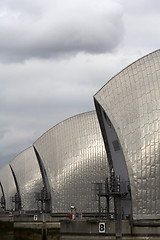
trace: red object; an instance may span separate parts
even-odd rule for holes
[[[71,221],[73,218],[73,213],[71,211],[70,216]]]
[[[21,210],[19,210],[19,216],[21,214]]]

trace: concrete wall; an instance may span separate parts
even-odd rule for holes
[[[48,214],[46,214],[45,222],[42,215],[38,215],[36,222],[34,219],[34,215],[23,215],[11,217],[7,216],[3,216],[0,220],[0,231],[1,237],[3,236],[2,240],[12,240],[10,239],[19,240],[54,240],[110,240],[114,240],[118,239],[125,240],[160,240],[160,220],[140,220],[136,221],[122,220],[119,226],[121,231],[121,237],[119,234],[120,232],[117,231],[117,222],[114,220],[99,220],[95,218],[91,218],[80,220],[60,219],[52,217]],[[99,232],[99,224],[104,222],[105,226],[105,231],[102,233]]]
[[[90,239],[99,240],[112,240],[116,239],[129,240],[159,240],[160,238],[160,221],[155,221],[157,222],[152,221],[142,222],[143,221],[137,222],[133,222],[131,223],[127,220],[123,220],[121,224],[121,230],[122,235],[121,237],[116,234],[116,221],[112,220],[102,220],[101,222],[91,221],[79,221],[65,222],[65,221],[61,223],[61,240],[73,240],[71,239],[78,240],[92,240]],[[99,223],[105,223],[105,232],[100,234],[99,229]]]

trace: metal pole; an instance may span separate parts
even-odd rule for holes
[[[106,196],[107,210],[107,219],[111,218],[110,217],[109,214],[110,210],[109,201],[109,196]]]

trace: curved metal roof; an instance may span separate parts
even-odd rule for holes
[[[15,175],[19,190],[21,199],[22,210],[37,210],[36,194],[41,192],[43,185],[42,177],[38,163],[33,147],[32,146],[22,152],[17,156],[10,162],[10,165]]]
[[[0,185],[0,199],[1,201],[1,197],[3,196],[2,190]]]
[[[2,189],[1,186],[1,182],[0,185],[0,211],[2,211],[2,206],[1,202],[3,195]]]
[[[42,161],[47,174],[51,190],[52,204],[52,213],[69,212],[72,205],[76,207],[78,212],[95,212],[98,208],[98,204],[95,200],[95,193],[93,190],[94,186],[93,183],[98,182],[104,182],[108,171],[108,167],[104,145],[95,111],[92,111],[78,115],[61,122],[41,136],[34,144],[34,146],[38,152]]]
[[[160,133],[159,129],[160,123],[160,49],[142,58],[130,65],[110,80],[94,97],[96,102],[101,106],[113,125],[123,150],[124,155],[128,170],[131,187],[133,216],[134,219],[155,219],[160,218],[160,184],[159,186],[160,179],[160,145],[159,147]],[[103,123],[100,121],[101,127]]]
[[[9,166],[10,165],[6,165],[0,169],[0,182],[4,192],[5,202],[6,203],[5,210],[10,210],[15,208],[13,201],[12,203],[12,198],[14,198],[16,193],[17,193],[17,191],[15,183],[13,176],[13,175]]]

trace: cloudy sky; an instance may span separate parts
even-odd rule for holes
[[[47,130],[59,122],[74,115],[94,109],[93,96],[109,79],[129,64],[146,54],[159,48],[160,42],[160,33],[159,29],[160,17],[160,1],[154,0],[61,0],[0,0],[0,167],[12,160],[17,154],[29,146],[42,134]]]

